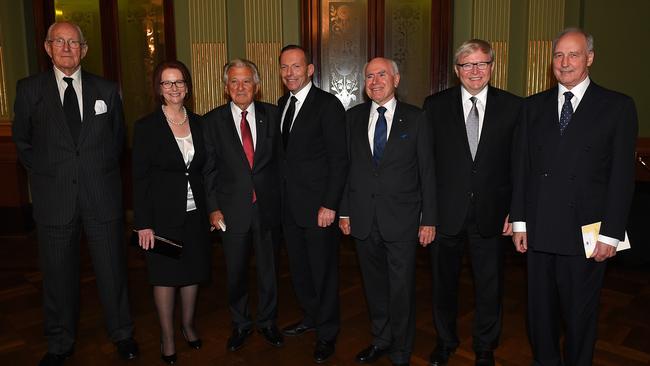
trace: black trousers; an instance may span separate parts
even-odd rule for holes
[[[529,249],[527,253],[528,277],[528,330],[534,358],[533,365],[540,366],[584,366],[591,365],[596,341],[600,294],[607,262],[600,262],[580,256],[566,256],[540,252]],[[561,330],[561,318],[565,322],[564,364],[562,361],[559,342]]]
[[[339,232],[336,222],[326,228],[314,227],[301,227],[296,224],[290,213],[285,213],[283,227],[289,260],[291,276],[295,294],[304,313],[303,322],[307,325],[316,327],[318,340],[331,342],[336,340],[340,326],[340,316],[338,286]]]
[[[80,243],[82,227],[85,232],[96,278],[98,290],[104,313],[106,327],[110,339],[115,342],[131,337],[133,332],[133,324],[130,314],[128,299],[123,220],[119,219],[107,222],[100,222],[94,218],[92,206],[80,203],[72,222],[65,225],[47,225],[37,224],[40,266],[43,274],[44,316],[45,334],[48,340],[48,352],[58,354],[66,352],[74,345],[79,314],[80,266]]]
[[[234,233],[228,230],[222,233],[223,243],[227,272],[229,306],[232,318],[233,327],[242,330],[251,328],[253,324],[249,308],[248,275],[251,252],[254,250],[257,275],[258,300],[256,322],[258,328],[264,328],[276,325],[277,313],[277,270],[278,266],[277,253],[278,246],[274,238],[273,229],[262,229],[258,205],[254,204],[253,213],[250,229],[246,232],[240,233]]]
[[[371,329],[373,337],[373,345],[383,348],[389,348],[389,355],[392,362],[400,364],[409,362],[413,346],[415,331],[415,256],[418,244],[414,240],[390,242],[383,240],[375,219],[368,237],[362,240],[356,238],[356,246],[371,322]]]
[[[473,349],[477,352],[494,350],[497,346],[502,324],[503,251],[503,244],[504,238],[500,235],[489,237],[480,236],[476,222],[474,206],[470,205],[464,225],[460,232],[455,235],[448,235],[442,232],[437,232],[435,240],[429,247],[431,258],[433,278],[433,315],[434,323],[438,336],[437,342],[441,346],[452,349],[456,349],[460,342],[457,334],[458,298],[458,282],[466,246],[470,257],[474,283],[475,297],[476,304],[473,328]]]

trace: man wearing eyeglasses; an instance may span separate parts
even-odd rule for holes
[[[93,264],[109,337],[116,345],[121,359],[134,359],[138,354],[137,345],[132,337],[133,325],[129,311],[125,257],[123,239],[124,232],[119,158],[123,148],[124,136],[123,112],[117,85],[81,70],[80,63],[89,48],[78,25],[61,21],[50,26],[44,46],[53,63],[52,69],[19,81],[17,85],[14,122],[12,128],[19,158],[29,175],[34,217],[37,227],[40,263],[43,277],[44,317],[45,334],[48,340],[48,350],[39,365],[61,365],[73,353],[79,312],[79,251],[81,231],[85,232]]]
[[[511,192],[511,152],[514,133],[521,101],[519,97],[489,85],[494,67],[494,51],[488,42],[476,38],[463,43],[457,50],[455,71],[461,84],[426,98],[424,105],[428,119],[433,125],[436,174],[438,224],[436,240],[429,246],[433,273],[433,317],[437,335],[437,345],[430,357],[431,366],[445,365],[459,344],[456,326],[458,308],[458,282],[464,254],[469,254],[473,274],[476,306],[473,329],[473,346],[476,356],[475,365],[494,365],[493,351],[497,345],[501,329],[502,260],[503,235],[511,235],[511,225],[508,220]]]

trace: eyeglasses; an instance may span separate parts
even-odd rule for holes
[[[164,81],[160,82],[160,85],[165,89],[170,89],[173,87],[171,86],[175,86],[179,89],[181,89],[185,88],[186,84],[185,80],[178,80],[174,81]]]
[[[86,46],[86,42],[84,42],[77,40],[70,39],[66,40],[62,38],[58,38],[51,40],[47,40],[47,43],[48,42],[54,46],[54,47],[61,48],[67,43],[70,49],[78,49],[82,46]]]
[[[458,67],[462,68],[463,71],[470,71],[475,67],[479,70],[486,70],[488,66],[493,62],[491,61],[487,61],[489,62],[468,63],[461,64],[457,64]]]

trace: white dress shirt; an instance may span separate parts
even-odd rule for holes
[[[473,96],[477,98],[476,105],[478,113],[479,119],[479,125],[478,138],[480,142],[480,140],[484,119],[487,102],[487,96],[488,86],[484,87],[477,95],[472,95],[461,85],[461,94],[464,120],[466,124],[466,122],[473,105],[472,101],[469,99]]]
[[[584,96],[585,93],[590,83],[590,79],[588,76],[587,78],[575,86],[571,89],[566,88],[563,84],[558,84],[558,118],[560,118],[562,107],[565,101],[564,92],[571,91],[574,95],[571,102],[574,113],[577,109]],[[599,235],[598,241],[611,246],[617,247],[620,240],[603,235]],[[513,232],[526,232],[526,222],[518,221],[513,223]]]
[[[256,130],[256,119],[255,112],[254,103],[252,103],[246,109],[247,113],[246,118],[252,137],[254,150],[255,150],[257,137]],[[230,101],[231,110],[234,122],[235,127],[239,137],[240,141],[243,145],[241,127],[242,112],[241,108],[234,103]]]
[[[308,84],[295,94],[291,92],[287,101],[283,109],[282,117],[281,122],[282,123],[281,127],[281,131],[284,131],[284,118],[289,105],[291,100],[291,96],[295,96],[296,98],[294,115],[292,121],[289,132],[293,127],[293,123],[301,108],[312,86],[311,80]]]
[[[83,123],[83,104],[82,87],[81,68],[78,68],[72,75],[68,76],[54,66],[53,68],[55,77],[59,92],[62,106],[63,104],[65,91],[68,86],[67,82],[62,79],[65,77],[69,77],[73,79],[72,86],[73,86],[78,100],[78,104],[80,112],[81,119]]]
[[[191,133],[184,137],[175,137],[177,144],[182,155],[187,168],[189,168],[194,156],[195,152],[193,142],[192,135]],[[187,212],[192,211],[197,209],[193,194],[189,181],[188,179],[187,190],[187,197],[186,210]]]
[[[377,109],[381,106],[373,101],[370,108],[370,113],[368,127],[368,137],[371,153],[374,153],[374,139],[375,129],[379,115]],[[382,106],[387,109],[384,114],[387,124],[387,130],[386,143],[389,138],[397,102],[394,96],[387,102]]]

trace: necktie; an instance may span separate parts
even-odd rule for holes
[[[296,96],[291,96],[290,102],[283,120],[282,129],[282,135],[283,145],[286,150],[288,144],[291,127],[295,111],[295,104],[297,100]]]
[[[561,136],[568,125],[571,119],[573,112],[573,108],[571,103],[571,99],[572,99],[574,95],[571,91],[564,92],[565,100],[561,110],[559,123]]]
[[[63,107],[66,118],[73,139],[77,144],[81,127],[81,118],[77,96],[77,95],[72,84],[73,78],[68,77],[64,77],[63,80],[68,84],[65,90],[64,94]]]
[[[469,146],[472,158],[474,160],[476,153],[478,145],[479,138],[479,117],[477,108],[476,104],[477,98],[473,96],[469,99],[472,103],[472,107],[467,117],[466,124],[466,129]]]
[[[378,115],[377,122],[375,128],[373,146],[374,144],[373,153],[373,160],[376,166],[378,166],[383,156],[384,151],[387,139],[387,122],[385,116],[386,108],[382,106],[377,108]]]
[[[242,143],[244,151],[251,169],[252,171],[254,160],[254,151],[252,135],[250,128],[246,119],[247,111],[241,111],[242,118],[240,124]],[[254,190],[253,195],[252,202],[254,203],[256,200],[256,195]]]

